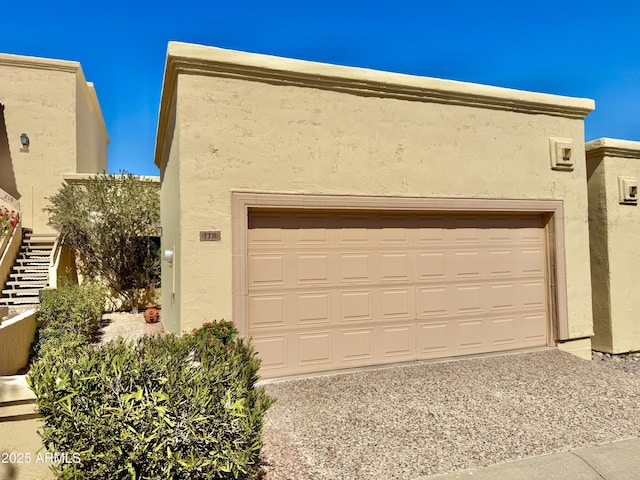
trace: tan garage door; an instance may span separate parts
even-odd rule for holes
[[[249,331],[262,362],[261,375],[265,377],[504,350],[543,345],[547,344],[547,288],[545,280],[545,238],[541,216],[461,215],[429,215],[410,213],[349,213],[314,211],[256,211],[249,216],[248,253],[248,305]]]

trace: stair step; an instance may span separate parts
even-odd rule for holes
[[[2,294],[5,295],[18,296],[22,297],[27,296],[35,296],[39,295],[39,291],[42,289],[35,289],[31,288],[33,289],[29,289],[7,290],[2,290]]]
[[[43,269],[41,268],[27,266],[17,267],[13,266],[13,271],[17,274],[23,274],[21,275],[30,274],[35,275],[48,276],[48,268]]]
[[[48,271],[41,270],[43,271],[27,272],[19,272],[13,271],[9,276],[12,278],[37,277],[35,278],[48,278]]]
[[[27,282],[38,282],[38,284],[43,284],[47,285],[48,283],[48,276],[40,275],[22,275],[19,277],[12,277],[15,278],[19,278],[22,280],[16,280],[14,281],[18,283]]]
[[[54,244],[54,242],[41,240],[27,240],[23,242],[25,246],[26,247],[31,248],[35,248],[37,245],[37,248],[48,248],[52,249]]]
[[[57,238],[57,234],[39,234],[27,233],[23,235],[24,238],[31,239],[46,239],[51,240],[51,239],[55,240]]]
[[[19,305],[17,304],[24,305],[34,305],[39,304],[39,300],[36,296],[35,298],[31,297],[27,297],[23,298],[0,298],[0,305]]]
[[[14,281],[10,281],[6,282],[5,287],[11,287],[14,289],[24,286],[40,287],[43,288],[47,285],[47,281],[43,279],[41,280],[30,280]]]

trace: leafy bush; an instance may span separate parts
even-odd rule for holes
[[[102,346],[86,345],[74,349],[71,356],[64,345],[47,349],[45,356],[32,367],[28,380],[37,397],[37,407],[43,418],[43,441],[48,450],[73,455],[77,462],[61,463],[53,468],[61,479],[255,479],[257,475],[263,418],[272,401],[261,388],[255,388],[259,363],[250,345],[241,339],[225,344],[200,335],[177,336],[169,335],[162,337],[143,337],[133,344],[120,339]]]
[[[194,334],[207,339],[214,338],[219,340],[226,345],[237,336],[238,332],[233,322],[222,319],[223,320],[204,323],[202,327],[193,330]]]
[[[52,204],[44,209],[49,213],[49,224],[61,234],[64,243],[76,253],[77,267],[84,278],[104,283],[117,298],[124,299],[137,314],[137,298],[139,290],[148,288],[150,284],[159,282],[160,268],[159,240],[155,238],[156,226],[160,218],[159,183],[122,171],[119,175],[109,174],[99,174],[80,184],[63,184],[57,193],[48,199]]]
[[[58,289],[44,290],[37,312],[36,318],[40,325],[37,335],[37,342],[35,348],[36,354],[41,356],[49,344],[58,346],[65,337],[70,336],[75,338],[75,342],[86,343],[94,338],[100,326],[106,300],[105,288],[96,284],[85,284],[81,285],[65,285]]]

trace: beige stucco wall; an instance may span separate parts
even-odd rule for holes
[[[76,172],[78,167],[83,169],[106,166],[106,146],[108,142],[101,113],[94,108],[92,113],[88,111],[92,94],[78,62],[73,62],[0,54],[0,83],[3,87],[0,97],[0,103],[5,106],[0,121],[0,187],[6,191],[20,202],[24,226],[38,233],[45,233],[52,230],[47,224],[47,214],[41,210],[49,204],[46,199],[56,193],[61,186],[63,173]],[[31,140],[28,150],[23,149],[19,137],[25,132]],[[82,144],[78,145],[78,136],[82,136]],[[79,98],[88,105],[78,104]]]
[[[172,332],[180,333],[181,303],[182,282],[178,281],[181,277],[181,246],[182,214],[180,190],[180,145],[179,132],[175,129],[176,123],[177,110],[173,107],[169,120],[169,134],[165,140],[162,150],[166,156],[166,168],[161,171],[161,223],[162,227],[161,250],[173,252],[174,262],[169,262],[163,258],[161,266],[162,270],[162,311],[161,320],[165,329]],[[176,101],[175,95],[170,104],[174,105]],[[181,328],[189,328],[187,325]]]
[[[86,82],[82,78],[77,78],[76,99],[76,111],[77,115],[76,130],[77,152],[77,164],[75,172],[80,173],[102,173],[107,171],[107,153],[108,137],[94,85]]]
[[[28,364],[30,349],[35,337],[36,325],[36,317],[35,310],[31,309],[19,315],[8,320],[3,321],[0,325],[0,376],[5,375],[13,375]]]
[[[640,143],[613,139],[598,139],[586,144],[589,174],[588,178],[591,254],[593,294],[594,334],[592,341],[594,349],[615,353],[640,350],[640,323],[637,316],[640,311],[640,300],[634,280],[640,268],[640,250],[637,245],[640,234],[640,206],[619,204],[618,176],[634,177],[640,181]]]
[[[203,59],[244,66],[240,68],[231,67],[218,77],[212,65],[205,75],[191,74],[165,77],[164,91],[177,91],[175,128],[162,121],[172,109],[172,102],[163,99],[159,136],[179,138],[179,155],[167,156],[169,146],[159,140],[155,159],[163,172],[163,224],[171,211],[179,211],[181,231],[175,236],[180,289],[177,297],[182,331],[216,318],[232,318],[232,264],[231,191],[244,191],[303,194],[524,199],[564,199],[569,338],[589,337],[592,333],[591,300],[584,151],[583,117],[593,108],[593,102],[504,89],[289,60],[172,43],[168,51],[186,65],[185,57],[198,57],[198,69],[205,70]],[[573,140],[574,171],[550,170],[549,137],[561,137]],[[221,242],[199,242],[198,231],[221,230]],[[386,94],[385,85],[407,93],[406,97]],[[380,82],[364,89],[361,81]],[[163,311],[165,321],[176,312]],[[565,104],[572,113],[559,114]],[[168,304],[163,282],[163,306]],[[286,70],[286,79],[274,78]]]

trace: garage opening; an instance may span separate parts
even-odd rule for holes
[[[399,210],[356,210],[271,207],[246,209],[246,282],[245,311],[247,331],[262,361],[261,375],[270,377],[354,367],[544,346],[552,341],[549,257],[546,227],[549,216],[539,213],[463,212]]]

